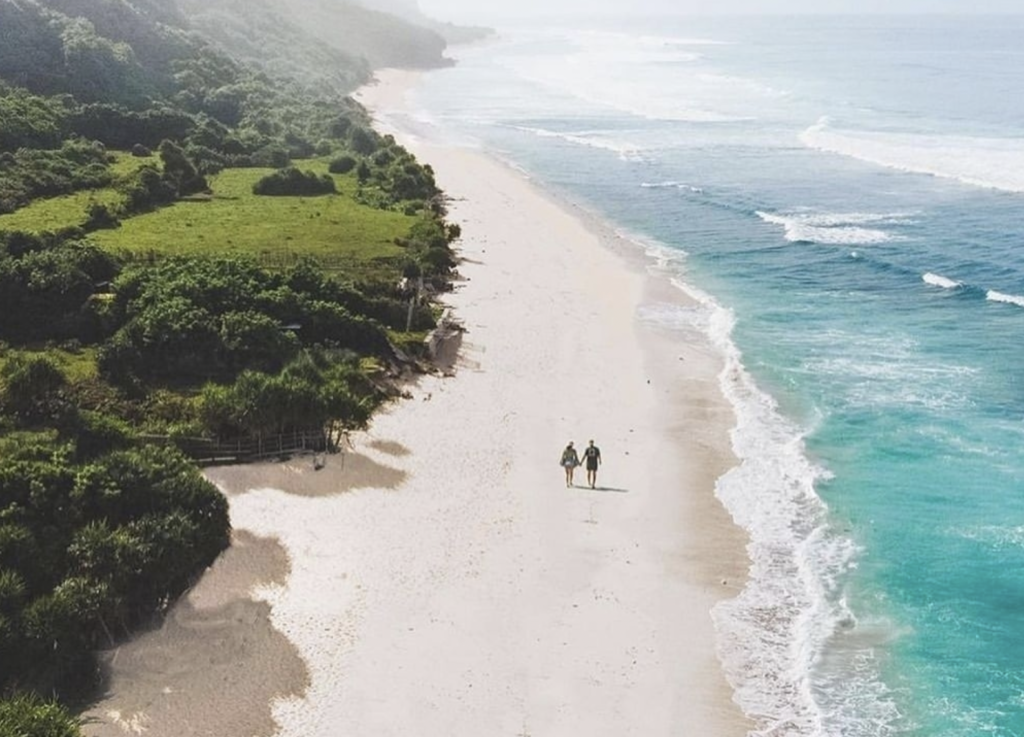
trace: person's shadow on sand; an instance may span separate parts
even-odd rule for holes
[[[628,493],[629,489],[621,488],[602,486],[596,486],[592,488],[585,485],[577,485],[573,488],[584,491],[608,492],[623,493]]]

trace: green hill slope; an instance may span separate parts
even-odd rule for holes
[[[459,229],[444,222],[444,204],[430,168],[369,126],[368,114],[346,95],[379,64],[444,64],[441,36],[381,12],[329,0],[0,0],[0,733],[79,736],[79,726],[65,709],[39,697],[83,703],[97,685],[94,653],[162,614],[230,541],[226,501],[198,472],[194,461],[261,451],[265,440],[301,437],[301,447],[326,447],[346,428],[360,427],[395,392],[391,382],[413,367],[438,313],[429,296],[448,287],[455,261],[450,245]]]

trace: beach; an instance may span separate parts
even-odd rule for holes
[[[406,91],[418,82],[416,72],[386,71],[357,95],[383,127],[432,168],[449,199],[449,220],[461,226],[459,280],[443,301],[464,330],[451,370],[418,377],[407,391],[318,471],[307,457],[281,463],[207,469],[207,476],[229,496],[235,545],[175,608],[165,625],[109,655],[110,694],[87,715],[86,735],[338,735],[703,735],[709,737],[744,735],[753,727],[735,705],[717,656],[710,609],[741,590],[748,565],[744,537],[715,497],[715,481],[735,463],[729,444],[734,415],[720,388],[721,357],[703,333],[643,319],[665,305],[685,308],[687,298],[641,249],[581,209],[540,190],[524,174],[476,149],[433,141],[401,128]],[[581,449],[593,438],[604,459],[593,490],[579,468],[574,488],[566,488],[558,459],[568,440]]]

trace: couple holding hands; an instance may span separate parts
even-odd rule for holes
[[[591,488],[595,488],[598,467],[601,462],[601,456],[600,449],[594,444],[594,440],[590,440],[588,445],[583,451],[583,461],[586,465],[587,481]],[[573,487],[573,477],[575,468],[581,465],[581,460],[571,440],[563,451],[560,462],[565,471],[566,487]]]

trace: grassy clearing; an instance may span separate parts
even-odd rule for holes
[[[158,155],[152,155],[141,157],[135,156],[128,152],[120,152],[114,152],[115,161],[110,165],[110,171],[118,178],[122,178],[133,173],[145,165],[162,166]]]
[[[339,268],[355,278],[374,274],[380,265],[401,257],[404,250],[394,244],[395,239],[407,235],[415,218],[399,213],[380,210],[357,203],[354,198],[357,188],[355,174],[333,175],[339,194],[314,197],[270,197],[253,195],[252,186],[273,169],[228,169],[211,178],[212,197],[199,197],[127,219],[117,229],[94,232],[89,238],[111,252],[138,257],[177,255],[250,254],[269,267],[291,263],[298,256],[314,256],[328,268]],[[13,213],[0,216],[0,230],[53,231],[83,223],[90,204],[119,205],[122,195],[113,187],[38,201]],[[128,175],[146,163],[159,163],[155,157],[137,157],[120,152],[111,168],[118,177]],[[329,158],[295,161],[297,167],[326,175]]]
[[[118,205],[122,200],[121,194],[112,187],[99,190],[89,190],[58,197],[34,201],[29,205],[9,214],[0,215],[0,230],[19,231],[38,233],[49,231],[57,231],[68,227],[81,225],[87,218],[88,208],[94,203],[104,204],[109,207]]]
[[[52,359],[61,369],[71,383],[95,380],[98,376],[95,347],[84,347],[74,350],[39,345],[34,347],[29,346],[17,348],[17,353],[32,355],[44,355]],[[0,371],[13,351],[8,350],[0,350]]]
[[[38,200],[12,213],[0,215],[0,230],[21,231],[36,233],[60,230],[64,228],[81,225],[87,218],[88,208],[94,203],[115,207],[122,203],[122,196],[114,186],[96,190],[86,190],[63,196]],[[114,161],[110,166],[111,172],[119,179],[131,174],[147,163],[159,165],[159,160],[156,156],[144,157],[136,157],[124,152],[116,152]]]
[[[92,347],[84,347],[78,350],[72,351],[61,349],[47,351],[48,355],[55,359],[71,383],[86,381],[90,381],[98,379],[96,348]]]
[[[404,251],[393,243],[395,238],[407,235],[415,218],[399,213],[379,210],[359,204],[353,199],[356,183],[353,175],[334,176],[339,194],[314,197],[279,197],[255,196],[251,186],[273,169],[227,169],[211,179],[213,197],[179,202],[171,206],[126,220],[119,229],[97,232],[90,237],[101,246],[115,252],[136,255],[250,254],[269,265],[288,262],[296,256],[314,256],[328,267],[338,266],[355,275],[374,271],[375,263],[400,257]],[[327,174],[327,159],[295,162],[299,168]]]

